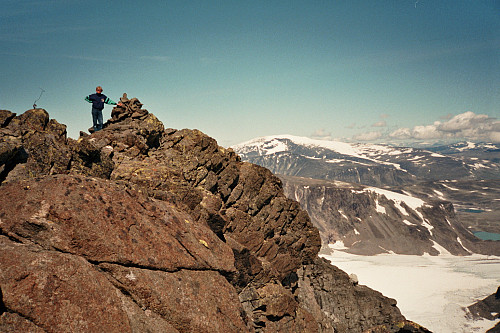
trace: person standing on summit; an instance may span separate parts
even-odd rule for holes
[[[103,127],[103,118],[102,111],[104,108],[104,104],[115,105],[119,105],[122,103],[117,103],[108,98],[106,95],[102,94],[103,88],[100,86],[96,86],[96,93],[88,96],[85,99],[87,102],[92,103],[92,109],[93,127],[94,131],[100,131]]]

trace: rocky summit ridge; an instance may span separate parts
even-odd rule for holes
[[[8,110],[0,110],[0,332],[365,332],[426,332],[424,328],[405,320],[393,300],[350,279],[344,272],[317,256],[321,245],[319,233],[298,203],[285,197],[281,181],[265,168],[244,162],[231,150],[218,146],[215,140],[196,130],[177,130],[167,128],[135,98],[130,99],[124,94],[121,105],[114,108],[103,129],[90,135],[82,132],[78,140],[67,138],[66,126],[51,118],[44,109],[32,109],[18,116]]]

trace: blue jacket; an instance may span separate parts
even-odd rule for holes
[[[96,109],[101,110],[104,108],[104,104],[114,105],[118,104],[113,101],[103,94],[96,93],[88,96],[85,99],[87,102],[92,103],[92,107]]]

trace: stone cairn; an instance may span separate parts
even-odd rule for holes
[[[111,114],[111,118],[107,123],[115,123],[124,120],[125,118],[142,119],[146,117],[149,112],[141,107],[144,105],[136,98],[128,99],[127,95],[125,92],[120,99],[121,104],[114,107]]]

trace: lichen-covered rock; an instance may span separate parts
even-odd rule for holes
[[[55,175],[36,180],[17,183],[10,183],[0,187],[0,197],[12,199],[12,204],[2,208],[0,229],[4,234],[29,240],[48,250],[55,250],[82,256],[91,262],[109,262],[168,271],[175,271],[181,269],[204,270],[212,269],[227,272],[234,271],[234,261],[231,249],[224,243],[206,226],[196,224],[189,215],[178,211],[166,202],[156,201],[133,190],[127,189],[105,180],[79,176]]]
[[[91,264],[82,258],[54,251],[44,251],[33,246],[10,242],[6,237],[0,236],[0,284],[2,291],[4,305],[10,318],[3,318],[0,327],[13,319],[13,315],[19,315],[31,324],[24,322],[22,328],[31,325],[49,332],[94,331],[123,332],[131,330],[126,312],[122,308],[122,302],[106,277],[94,269]]]
[[[168,318],[168,322],[180,332],[242,332],[249,331],[245,324],[246,319],[234,289],[222,275],[217,272],[209,270],[203,271],[188,270],[184,269],[170,273],[154,270],[150,270],[103,263],[99,265],[100,269],[110,274],[113,278],[112,282],[116,287],[125,292],[141,307],[158,314],[163,318]]]

